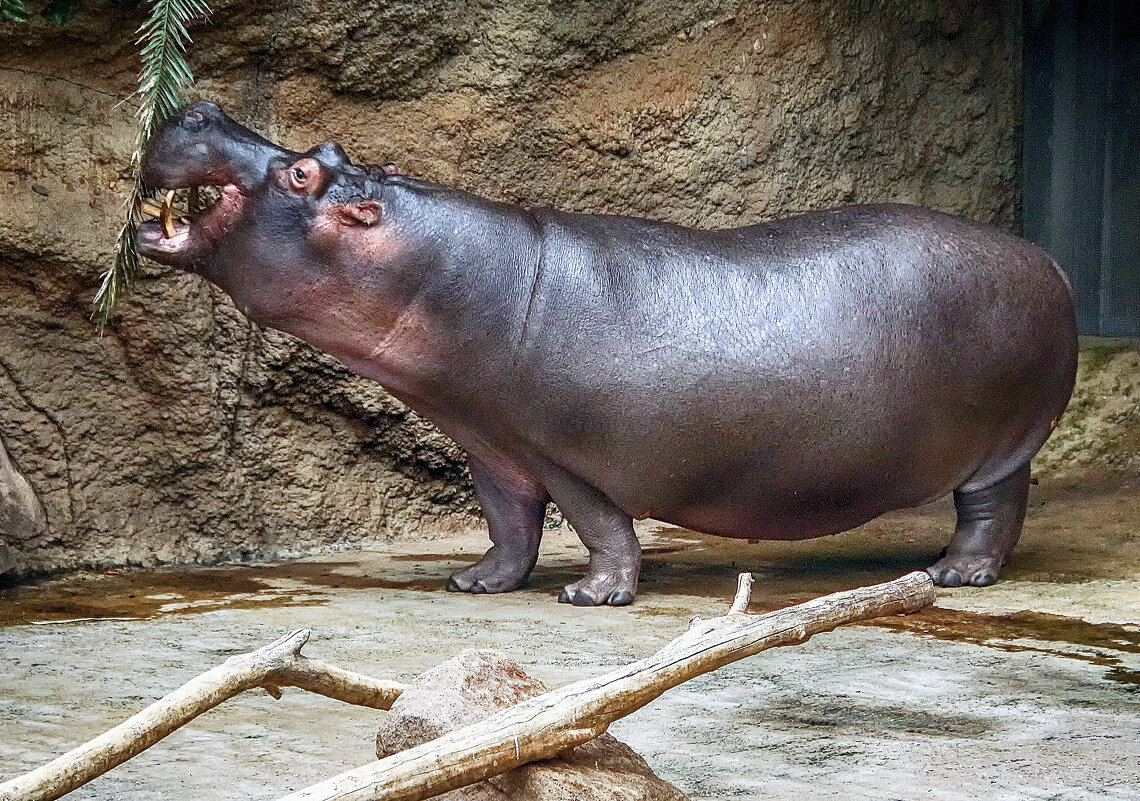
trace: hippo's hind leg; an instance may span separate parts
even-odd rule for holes
[[[1027,463],[999,482],[986,488],[965,492],[955,491],[954,498],[958,518],[955,533],[943,557],[927,571],[938,586],[954,587],[964,585],[987,586],[996,582],[1001,567],[1012,552],[1021,534],[1026,508],[1030,479],[1030,467]]]
[[[480,593],[510,592],[523,585],[536,564],[548,497],[545,490],[529,480],[499,475],[484,463],[472,457],[469,466],[476,492],[488,524],[492,546],[479,562],[452,575],[447,582],[447,590]]]
[[[559,470],[557,475],[547,484],[553,498],[589,552],[589,561],[586,575],[580,580],[565,587],[558,601],[578,606],[627,605],[635,599],[641,563],[641,548],[634,532],[632,518],[598,490]]]

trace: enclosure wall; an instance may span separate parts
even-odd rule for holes
[[[674,2],[663,0],[471,3],[448,0],[259,3],[218,0],[210,23],[192,28],[196,95],[219,100],[233,116],[295,150],[334,138],[358,161],[396,161],[405,172],[501,199],[587,212],[630,213],[704,227],[735,226],[800,211],[856,202],[910,201],[1012,228],[1018,213],[1021,38],[1019,2]],[[144,11],[88,0],[62,29],[41,18],[29,0],[30,23],[0,23],[0,430],[15,476],[24,476],[42,505],[42,517],[14,515],[1,535],[19,569],[203,560],[358,544],[399,536],[439,535],[476,513],[458,451],[379,388],[294,339],[250,325],[224,296],[197,278],[148,265],[110,331],[98,339],[88,317],[99,274],[109,264],[130,181],[133,88],[138,68],[133,40]]]

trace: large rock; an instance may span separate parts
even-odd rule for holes
[[[443,735],[453,729],[479,722],[497,711],[547,691],[543,684],[528,676],[516,663],[498,652],[486,650],[468,650],[420,675],[394,704],[377,736],[377,755],[382,758]],[[560,757],[532,763],[486,781],[438,796],[447,801],[685,801],[689,796],[655,776],[645,761],[626,745],[606,734]]]
[[[44,532],[45,518],[43,507],[31,486],[12,460],[0,438],[0,574],[16,566],[15,554],[6,542],[19,541],[30,541]]]

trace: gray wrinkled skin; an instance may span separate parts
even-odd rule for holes
[[[959,523],[944,557],[929,570],[940,585],[991,584],[1016,543],[1025,513],[1030,459],[1048,437],[1072,391],[1076,367],[1075,314],[1067,280],[1038,247],[993,228],[908,205],[855,206],[740,229],[704,231],[640,219],[524,209],[398,175],[393,168],[356,168],[333,143],[299,154],[279,148],[233,122],[211,103],[186,108],[155,137],[144,159],[144,177],[150,185],[227,184],[227,204],[166,240],[157,222],[144,225],[138,241],[143,255],[199,273],[227,291],[250,318],[302,338],[387,388],[464,447],[494,545],[481,562],[450,577],[450,590],[505,592],[522,586],[536,561],[545,504],[553,498],[591,552],[587,575],[563,591],[562,599],[579,605],[628,604],[635,596],[641,556],[631,519],[648,517],[731,538],[801,539],[845,531],[891,509],[915,506],[954,491]]]

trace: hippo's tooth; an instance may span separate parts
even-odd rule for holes
[[[170,190],[166,195],[161,207],[161,213],[160,217],[162,224],[165,237],[169,239],[174,237],[174,220],[172,214],[172,206],[175,190]]]
[[[199,187],[193,186],[188,189],[188,198],[187,205],[188,209],[191,214],[196,213],[200,208],[200,204]]]

